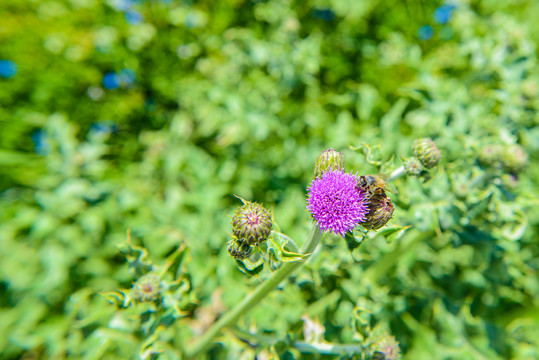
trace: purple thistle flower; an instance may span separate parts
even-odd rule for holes
[[[368,211],[368,202],[361,191],[356,189],[357,181],[357,177],[353,174],[346,173],[342,170],[326,171],[321,177],[314,180],[308,189],[309,193],[307,201],[308,202],[307,209],[308,209],[322,231],[326,232],[331,231],[336,234],[344,236],[347,231],[351,231],[358,223],[363,222]]]

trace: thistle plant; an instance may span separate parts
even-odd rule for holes
[[[231,220],[232,229],[231,238],[226,244],[227,252],[234,260],[241,271],[249,275],[259,275],[265,268],[272,271],[255,289],[204,331],[200,337],[187,345],[183,352],[185,358],[195,358],[210,347],[215,337],[227,327],[240,339],[246,339],[250,342],[261,342],[274,343],[276,339],[261,338],[255,333],[243,331],[235,327],[236,322],[312,257],[324,234],[346,239],[350,251],[354,251],[366,238],[368,232],[375,232],[387,226],[395,211],[395,206],[386,192],[391,186],[385,182],[403,175],[419,176],[409,168],[417,167],[423,175],[425,164],[412,157],[384,181],[381,176],[346,172],[343,154],[330,149],[323,152],[316,161],[313,180],[306,188],[306,207],[313,221],[311,233],[299,250],[294,240],[282,233],[273,218],[272,212],[262,205],[238,197],[243,204],[236,209]],[[181,318],[186,313],[181,309],[189,306],[178,297],[185,296],[190,287],[184,280],[178,267],[186,249],[180,249],[173,254],[168,262],[161,266],[153,265],[146,250],[133,244],[128,236],[127,246],[122,249],[136,278],[131,289],[104,294],[111,302],[140,315],[141,326],[145,329],[144,335],[148,337],[141,349],[142,357],[157,355],[164,345],[159,338],[159,331],[167,321],[167,317]],[[400,358],[399,346],[394,338],[386,333],[373,330],[367,325],[358,330],[358,342],[347,344],[330,343],[325,340],[323,326],[305,317],[305,339],[294,341],[291,346],[301,352],[335,355],[360,354],[366,359],[382,359],[395,360]],[[429,162],[430,170],[440,157],[439,150],[433,155],[435,144],[429,140],[424,142],[431,147],[422,146],[420,152],[424,162]],[[149,308],[152,314],[149,319],[142,316]],[[361,232],[362,238],[356,238],[354,232]],[[166,274],[174,269],[172,278]],[[316,336],[311,336],[315,329]]]
[[[513,190],[518,187],[519,179],[519,173],[525,169],[529,161],[528,155],[524,148],[520,145],[515,143],[511,144],[493,143],[489,142],[480,147],[476,158],[477,162],[485,172],[476,180],[476,184],[483,181],[489,181],[495,184],[500,185],[509,190]]]
[[[252,257],[258,254],[262,257],[258,262],[271,261],[281,262],[276,271],[245,298],[220,319],[192,345],[186,349],[186,356],[190,358],[195,357],[209,347],[214,337],[225,328],[234,325],[237,320],[254,306],[293,272],[304,264],[318,245],[323,233],[330,233],[345,238],[350,236],[359,225],[368,230],[377,230],[385,226],[392,217],[395,208],[382,186],[374,185],[370,190],[375,194],[367,197],[365,191],[359,184],[357,174],[345,172],[344,156],[332,149],[323,152],[316,161],[313,180],[307,189],[307,208],[313,220],[313,230],[298,254],[285,250],[288,241],[296,248],[295,243],[285,235],[272,229],[271,213],[262,206],[240,198],[244,204],[236,210],[232,219],[233,237],[228,243],[228,252],[244,270]],[[377,350],[371,353],[371,358],[399,359],[400,353],[393,337],[384,342],[379,341]],[[366,344],[334,347],[334,353],[339,354],[342,349],[353,350],[358,353],[369,354]],[[433,158],[439,159],[439,153],[434,157],[431,150],[420,150],[429,154],[421,156],[429,158],[429,169],[435,166]],[[297,343],[297,347],[303,347],[302,343]]]
[[[539,169],[539,61],[537,49],[537,2],[458,1],[442,2],[378,2],[358,15],[353,1],[318,2],[312,9],[290,1],[255,1],[249,6],[237,6],[237,2],[151,1],[19,1],[1,1],[0,13],[5,14],[0,39],[5,50],[0,60],[1,120],[0,143],[0,358],[5,359],[272,359],[329,358],[365,360],[397,357],[392,335],[407,358],[428,359],[445,356],[457,359],[539,359],[538,307]],[[322,178],[331,171],[363,178],[383,173],[400,193],[359,185],[367,209],[363,220],[344,218],[329,206],[325,219],[308,211],[311,181]],[[254,227],[236,232],[229,223],[243,203],[229,196],[234,192],[269,211],[271,222],[240,216],[236,225]],[[355,153],[343,147],[360,139],[379,144]],[[333,146],[315,162],[318,144]],[[133,230],[134,240],[126,245],[125,230]],[[378,24],[383,33],[357,23]],[[387,332],[389,339],[377,334],[376,326]]]
[[[523,169],[524,169],[528,162],[528,155],[521,145],[517,144],[504,145],[497,143],[495,144],[488,144],[481,147],[477,158],[478,162],[484,166],[501,169],[510,173],[517,173]]]
[[[441,158],[441,152],[434,141],[429,138],[421,138],[415,140],[412,144],[410,149],[413,155],[408,158],[403,158],[403,164],[392,172],[389,178],[391,182],[402,176],[419,177],[426,181],[430,179],[429,171],[433,170],[438,164]]]
[[[173,324],[170,319],[179,319],[189,314],[182,309],[192,307],[189,295],[191,285],[183,264],[187,250],[186,246],[180,246],[169,256],[164,264],[154,264],[147,249],[132,242],[130,231],[128,231],[126,242],[120,247],[120,251],[125,257],[134,280],[131,288],[102,293],[100,294],[116,307],[114,318],[125,329],[138,329],[132,336],[139,339],[140,344],[139,355],[141,359],[153,358],[168,348],[167,336],[163,335]]]

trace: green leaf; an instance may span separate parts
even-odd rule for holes
[[[128,293],[130,293],[127,291],[113,291],[109,292],[106,292],[98,294],[102,296],[108,301],[113,304],[118,305],[116,306],[127,307],[131,302],[131,298]]]
[[[380,235],[391,241],[398,239],[409,229],[412,228],[412,224],[407,226],[395,226],[384,228],[383,229],[378,231],[376,235]]]
[[[242,260],[237,259],[236,261],[237,267],[238,265],[239,270],[248,275],[253,276],[259,274],[263,269],[264,265],[264,261],[262,257],[258,257],[257,261],[253,261],[249,258]]]
[[[119,248],[120,252],[127,258],[129,264],[129,268],[134,270],[136,277],[139,277],[150,271],[152,268],[152,263],[148,256],[148,252],[145,248],[132,244],[130,232],[128,230],[126,244],[122,244]]]
[[[361,245],[365,238],[364,234],[361,239],[355,236],[352,232],[348,231],[346,233],[344,238],[347,244],[347,246],[350,252],[352,252],[356,249]]]
[[[283,262],[294,262],[305,261],[303,260],[311,254],[303,254],[289,251],[285,250],[285,246],[292,240],[285,235],[277,232],[273,232],[270,236],[267,241],[268,253],[271,258],[276,261]]]

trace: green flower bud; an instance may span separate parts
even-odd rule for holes
[[[411,176],[419,176],[420,174],[424,169],[424,168],[420,161],[415,157],[412,157],[404,161],[404,167],[406,175]]]
[[[236,238],[241,242],[244,242],[250,245],[258,244],[265,241],[270,234],[272,226],[272,218],[270,212],[261,205],[247,201],[244,201],[244,205],[239,208],[235,213],[232,219],[233,233]]]
[[[397,360],[401,358],[399,343],[395,339],[392,335],[384,334],[379,336],[377,340],[374,345],[374,350],[373,354],[372,359],[381,360]]]
[[[369,211],[364,222],[360,223],[364,228],[368,230],[376,230],[387,224],[387,223],[392,217],[394,211],[394,207],[389,197],[387,197],[384,191],[382,193],[378,193],[373,195],[370,199],[368,206]]]
[[[160,278],[156,275],[148,273],[137,280],[133,286],[131,290],[131,294],[134,300],[140,302],[148,302],[157,300],[160,296],[162,288]]]
[[[314,169],[314,178],[321,177],[323,173],[327,171],[340,170],[344,170],[345,166],[344,157],[341,153],[336,151],[332,149],[328,149],[321,154],[316,161]]]
[[[512,172],[517,172],[523,169],[527,165],[528,161],[528,156],[525,150],[518,144],[516,144],[505,147],[501,155],[501,164],[507,171]]]
[[[429,138],[422,138],[414,141],[412,145],[412,151],[414,156],[417,157],[425,168],[430,169],[436,166],[440,159],[440,151],[437,147],[435,143]]]
[[[500,179],[502,185],[503,184],[508,190],[513,190],[517,188],[519,183],[518,181],[518,177],[516,175],[512,174],[503,174]]]
[[[494,167],[499,166],[501,154],[503,153],[503,146],[498,144],[489,144],[482,147],[479,152],[478,159],[479,163],[486,166],[492,166]]]
[[[228,242],[228,251],[231,256],[236,259],[242,260],[250,256],[252,251],[252,247],[248,244],[243,242],[238,241],[237,239],[234,239]]]

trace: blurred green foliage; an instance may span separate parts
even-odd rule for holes
[[[87,359],[180,358],[183,345],[202,333],[219,315],[243,298],[260,280],[242,275],[227,252],[231,214],[239,203],[234,194],[272,208],[281,231],[301,244],[311,224],[305,208],[305,193],[316,157],[327,147],[344,152],[348,170],[361,173],[390,172],[411,155],[410,144],[418,137],[432,137],[442,151],[442,161],[428,182],[406,177],[395,182],[400,194],[391,196],[396,208],[388,229],[373,233],[351,254],[343,240],[326,235],[319,253],[289,281],[241,319],[236,330],[273,336],[272,345],[247,346],[229,333],[218,339],[207,358],[299,357],[292,340],[304,338],[302,315],[318,319],[325,329],[322,339],[333,344],[362,343],[367,328],[384,327],[400,342],[405,359],[536,359],[539,355],[539,215],[538,206],[539,158],[539,87],[537,1],[459,1],[450,6],[438,2],[330,0],[289,1],[69,0],[3,0],[0,4],[0,61],[0,105],[0,356],[5,359],[78,358]],[[140,275],[125,247],[128,228],[152,270],[175,268],[163,279],[169,300],[161,314],[151,304],[123,303],[105,294],[129,290]],[[509,148],[518,143],[529,156],[525,169],[516,173],[477,160],[483,148],[494,143]],[[371,143],[383,167],[374,166],[360,153],[348,149]],[[172,266],[182,245],[181,265]]]

